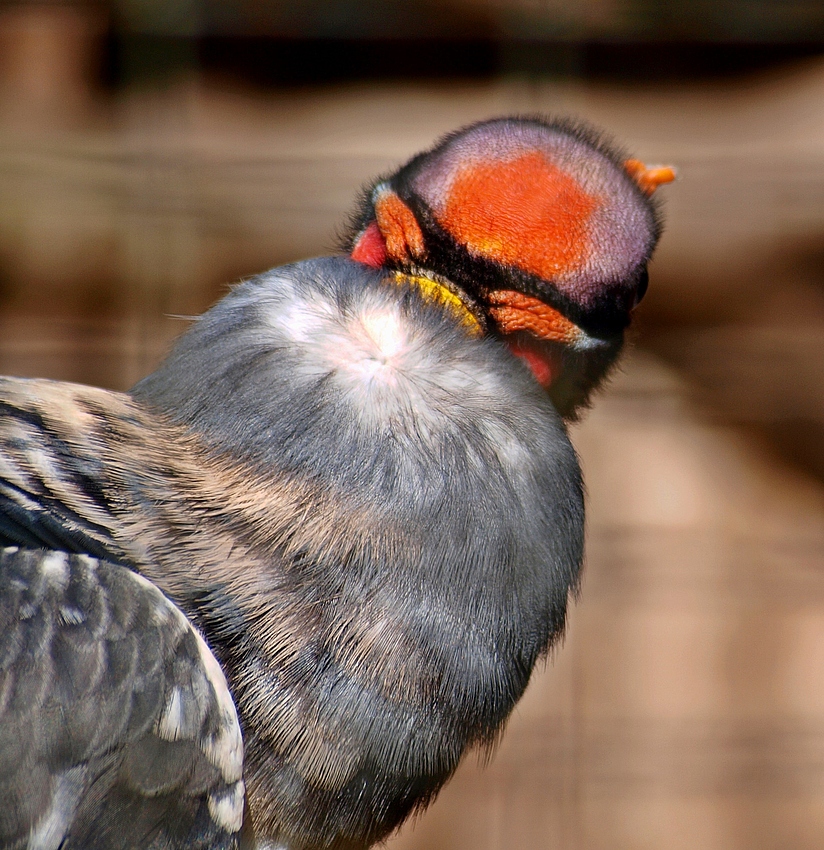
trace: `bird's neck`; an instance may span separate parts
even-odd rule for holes
[[[454,314],[462,326],[474,335],[481,336],[487,329],[483,312],[465,290],[457,284],[432,270],[416,264],[408,254],[396,255],[389,251],[386,240],[377,222],[373,220],[361,231],[349,255],[354,260],[375,269],[388,271],[387,280],[395,284],[406,285],[416,288],[426,301],[444,306]]]

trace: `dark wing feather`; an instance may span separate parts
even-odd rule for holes
[[[234,705],[221,670],[205,643],[178,608],[147,581],[127,568],[83,555],[8,547],[0,550],[0,800],[0,847],[36,850],[108,850],[239,847],[244,796],[241,735]]]
[[[122,559],[122,553],[112,540],[110,510],[98,483],[103,477],[102,460],[81,459],[56,426],[24,396],[15,399],[14,390],[31,382],[4,380],[1,389],[7,390],[0,399],[0,545],[16,545],[88,554],[117,561]]]

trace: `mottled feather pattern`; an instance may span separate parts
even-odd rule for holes
[[[110,551],[111,523],[110,508],[99,486],[103,465],[92,443],[82,461],[73,453],[78,441],[89,444],[88,427],[95,419],[94,413],[78,405],[66,404],[68,390],[58,383],[51,384],[51,393],[56,403],[52,408],[44,406],[37,389],[47,382],[35,382],[33,393],[20,392],[21,385],[6,379],[0,379],[4,391],[0,405],[0,499],[0,541],[14,544],[42,546],[103,555]],[[73,416],[66,420],[60,415],[65,412]]]
[[[180,611],[149,582],[124,567],[81,555],[8,547],[0,549],[0,729],[0,846],[40,850],[141,847],[169,850],[180,847],[236,848],[243,807],[240,757],[230,770],[209,749],[214,740],[228,737],[241,744],[237,716],[223,710],[228,693],[224,676],[210,677],[218,665],[204,665],[205,645]]]

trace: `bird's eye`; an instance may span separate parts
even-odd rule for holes
[[[646,267],[644,267],[639,276],[634,300],[632,306],[632,310],[640,303],[647,291],[649,282],[649,275]]]

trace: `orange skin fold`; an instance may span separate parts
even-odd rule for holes
[[[672,182],[676,179],[677,173],[675,168],[671,166],[665,166],[647,167],[641,160],[629,159],[624,162],[624,167],[628,174],[632,177],[647,196],[651,196],[659,186]]]

